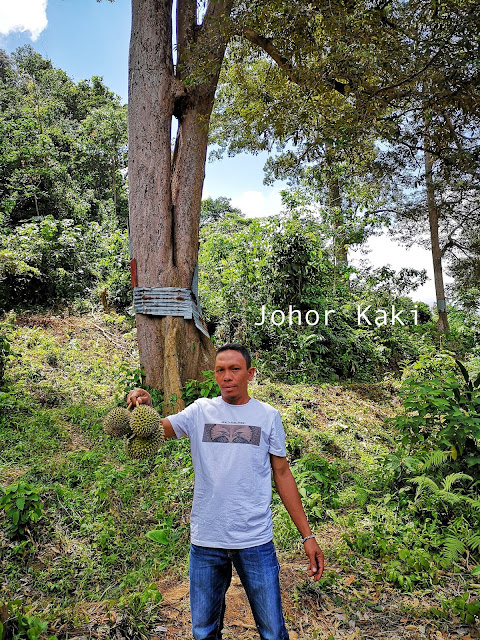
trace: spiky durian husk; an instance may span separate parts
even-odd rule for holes
[[[156,410],[149,406],[141,404],[132,411],[130,419],[130,428],[135,435],[141,438],[146,438],[158,432],[160,427],[160,416]]]
[[[133,436],[125,440],[125,451],[128,456],[133,459],[146,459],[155,455],[158,451],[163,441],[163,430],[159,429],[156,433],[149,437],[144,438],[136,436]]]
[[[109,412],[105,418],[103,424],[104,432],[113,437],[122,437],[127,435],[131,435],[132,432],[130,426],[130,413],[126,408],[116,407]]]

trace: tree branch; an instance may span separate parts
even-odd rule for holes
[[[464,147],[461,140],[460,140],[454,127],[450,116],[446,113],[444,111],[443,116],[446,124],[451,133],[456,145],[458,150],[463,151],[464,151]]]
[[[280,68],[286,72],[289,80],[298,85],[303,84],[300,70],[294,66],[290,60],[281,54],[279,50],[272,44],[272,40],[261,35],[257,32],[247,27],[241,27],[239,32],[248,40],[262,49],[271,57]],[[330,79],[326,78],[327,82],[332,85],[333,89],[344,96],[346,92],[345,88],[347,85],[335,79]]]
[[[418,77],[431,66],[434,62],[439,56],[441,52],[446,45],[446,43],[441,47],[440,47],[436,53],[425,63],[423,67],[409,77],[405,78],[397,83],[390,85],[386,87],[381,87],[372,93],[368,95],[372,98],[382,93],[396,89],[413,80]]]
[[[448,235],[448,240],[445,245],[441,249],[441,257],[443,258],[448,249],[453,248],[451,247],[456,247],[462,250],[467,253],[467,248],[459,242],[453,238],[453,234],[462,226],[462,222],[456,226],[454,230]]]
[[[212,76],[215,80],[215,87],[219,75],[230,33],[230,16],[233,8],[234,0],[209,0],[203,20],[202,24],[198,29],[199,34],[197,43],[200,47],[200,39],[208,53],[202,57],[213,63]]]
[[[272,43],[271,39],[262,36],[252,29],[245,27],[241,27],[241,32],[244,37],[252,43],[258,46],[266,52],[276,63],[282,70],[286,71],[289,78],[293,83],[300,84],[300,79],[298,73],[290,61],[278,51],[278,50]]]
[[[176,29],[177,51],[177,64],[181,62],[187,48],[194,40],[197,23],[196,18],[197,5],[196,0],[177,0],[176,15]]]

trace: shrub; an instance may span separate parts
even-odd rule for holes
[[[209,398],[213,398],[220,395],[220,390],[216,382],[213,371],[203,371],[204,381],[190,380],[185,384],[182,394],[182,397],[186,406],[190,405],[197,399],[202,397]]]
[[[447,448],[451,451],[452,458],[461,460],[466,467],[480,468],[480,452],[478,446],[480,439],[480,374],[472,382],[463,364],[456,362],[463,376],[462,382],[450,367],[442,370],[427,369],[429,375],[422,380],[415,376],[407,379],[404,386],[403,412],[395,419],[394,424],[401,436],[402,444],[411,450],[424,451]],[[424,357],[423,364],[428,361]]]
[[[6,365],[8,360],[11,355],[11,347],[7,332],[7,326],[4,324],[0,324],[0,388],[3,384],[4,380]]]
[[[338,507],[338,483],[340,472],[337,464],[330,462],[321,456],[311,453],[292,464],[292,472],[295,477],[300,495],[302,499],[305,509],[312,521],[320,522],[324,519],[326,509]]]
[[[37,489],[25,482],[19,482],[8,487],[3,495],[0,499],[0,506],[5,512],[7,519],[6,531],[12,537],[23,537],[26,533],[31,525],[39,520],[43,514],[43,509],[41,500]]]

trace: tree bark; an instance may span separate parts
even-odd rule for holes
[[[198,257],[198,237],[201,201],[208,137],[208,127],[221,65],[225,51],[226,39],[219,25],[230,14],[232,2],[210,1],[201,29],[196,25],[195,4],[190,0],[177,0],[177,25],[179,41],[179,62],[185,57],[185,47],[196,45],[197,34],[201,49],[192,54],[192,59],[208,59],[209,75],[201,81],[182,84],[182,66],[174,67],[172,49],[172,0],[132,0],[132,28],[129,65],[129,179],[130,237],[132,256],[136,261],[137,286],[142,287],[180,287],[190,289]],[[196,328],[193,319],[136,314],[140,359],[147,385],[163,390],[167,412],[182,409],[181,388],[189,378],[201,378],[202,371],[213,367],[214,349],[210,340]],[[179,121],[173,157],[171,151],[172,116]]]
[[[425,176],[431,243],[431,247],[433,263],[435,288],[436,292],[438,316],[439,315],[437,326],[438,330],[441,334],[448,332],[449,328],[446,306],[442,264],[442,252],[439,239],[439,213],[435,198],[435,190],[433,178],[433,161],[427,142],[424,156]]]
[[[335,169],[335,150],[328,144],[325,157],[328,170],[327,177],[327,181],[329,205],[332,209],[332,223],[334,235],[334,249],[335,267],[348,266],[348,251],[345,240],[345,231],[344,227],[345,223],[343,215],[342,206],[341,188],[339,179]]]
[[[333,209],[333,223],[335,247],[335,263],[337,267],[342,266],[348,266],[348,251],[345,240],[344,220],[342,210],[342,202],[339,178],[335,175],[330,175],[328,181],[328,185],[330,205]]]

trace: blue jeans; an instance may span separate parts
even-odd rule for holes
[[[273,541],[265,544],[245,549],[223,549],[202,547],[191,544],[190,553],[190,600],[194,640],[220,640],[222,636],[223,621],[225,610],[225,595],[231,581],[233,564],[240,578],[248,598],[261,640],[289,640],[283,616],[279,582],[279,566],[276,556]]]

